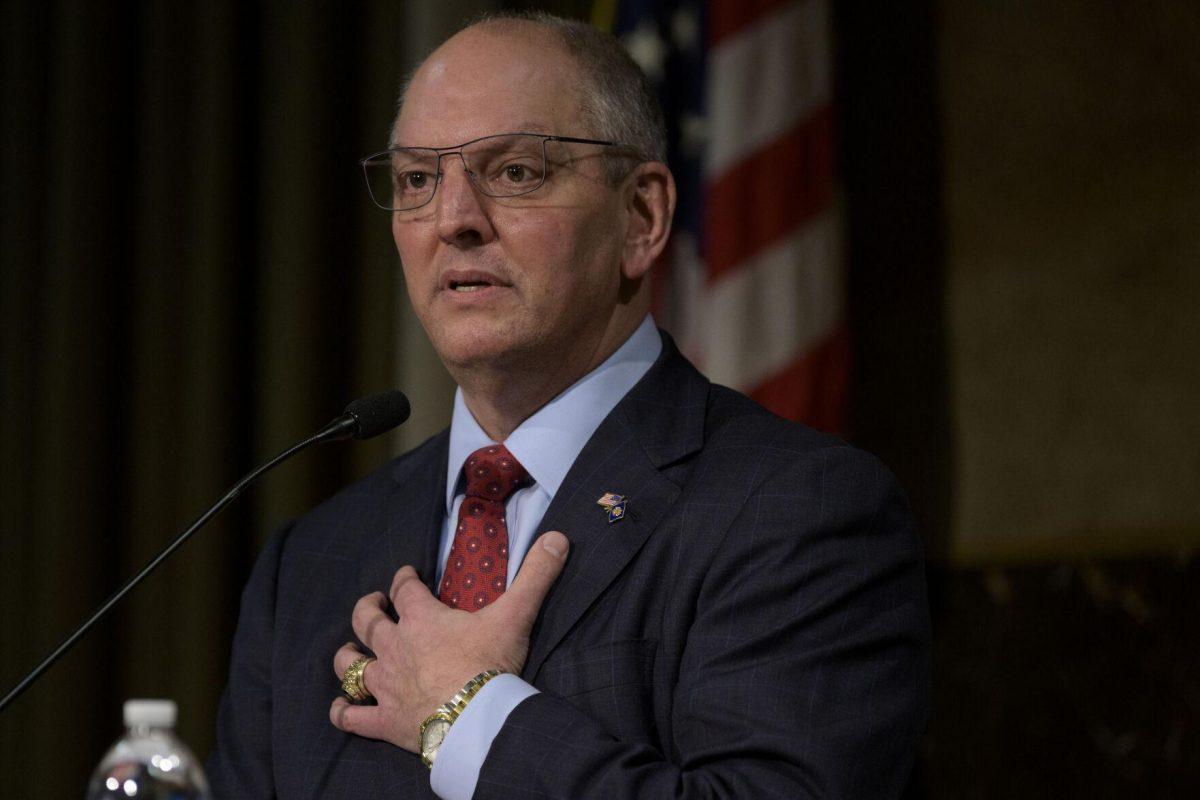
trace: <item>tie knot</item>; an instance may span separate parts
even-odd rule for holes
[[[528,483],[529,476],[527,471],[503,445],[489,445],[473,452],[467,459],[463,467],[466,478],[466,495],[503,502],[519,487]]]

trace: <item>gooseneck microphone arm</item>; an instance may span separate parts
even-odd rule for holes
[[[106,616],[123,597],[164,562],[195,533],[235,499],[245,488],[263,474],[299,452],[315,444],[352,438],[361,439],[370,438],[394,428],[406,420],[410,412],[410,405],[404,394],[398,391],[389,391],[361,398],[348,405],[344,414],[310,437],[283,451],[242,478],[139,572],[122,586],[0,701],[0,713],[33,683],[97,623]]]

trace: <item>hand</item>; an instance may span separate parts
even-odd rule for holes
[[[451,698],[472,677],[491,668],[519,674],[528,655],[530,631],[546,595],[565,564],[569,540],[561,533],[553,530],[542,535],[530,549],[512,585],[494,602],[475,613],[450,608],[433,596],[410,565],[402,567],[395,576],[388,594],[399,619],[394,624],[385,611],[389,598],[377,591],[360,599],[353,610],[352,623],[355,634],[378,658],[368,664],[363,674],[364,686],[376,698],[377,706],[354,705],[341,695],[331,703],[330,720],[338,729],[368,738],[384,740],[412,752],[419,752],[419,726],[436,708]],[[352,662],[363,655],[356,645],[349,642],[336,652],[332,666],[339,679]]]

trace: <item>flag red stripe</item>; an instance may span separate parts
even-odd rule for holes
[[[782,369],[747,392],[753,399],[781,416],[800,421],[823,431],[836,432],[844,430],[849,380],[849,338],[844,324],[839,324],[829,335]]]
[[[704,221],[706,234],[705,251],[709,280],[714,279],[796,229],[831,204],[834,192],[833,115],[831,106],[825,105],[787,134],[733,165],[708,185]]]
[[[723,40],[737,33],[778,8],[788,5],[795,0],[743,0],[732,2],[724,2],[720,0],[714,0],[709,4],[708,17],[708,47],[715,47]]]

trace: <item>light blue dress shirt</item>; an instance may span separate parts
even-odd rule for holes
[[[571,466],[600,423],[658,359],[663,345],[652,318],[648,314],[628,340],[609,358],[523,422],[503,443],[529,473],[534,483],[513,493],[506,503],[506,517],[509,528],[508,584],[512,583],[549,506]],[[443,800],[468,800],[474,793],[480,770],[492,743],[511,711],[522,701],[538,691],[515,675],[500,675],[486,684],[451,728],[438,753],[431,774],[431,788]],[[456,394],[450,433],[446,501],[447,515],[440,541],[438,586],[450,552],[459,509],[465,495],[460,473],[467,457],[478,448],[494,444],[470,413],[459,390]]]

